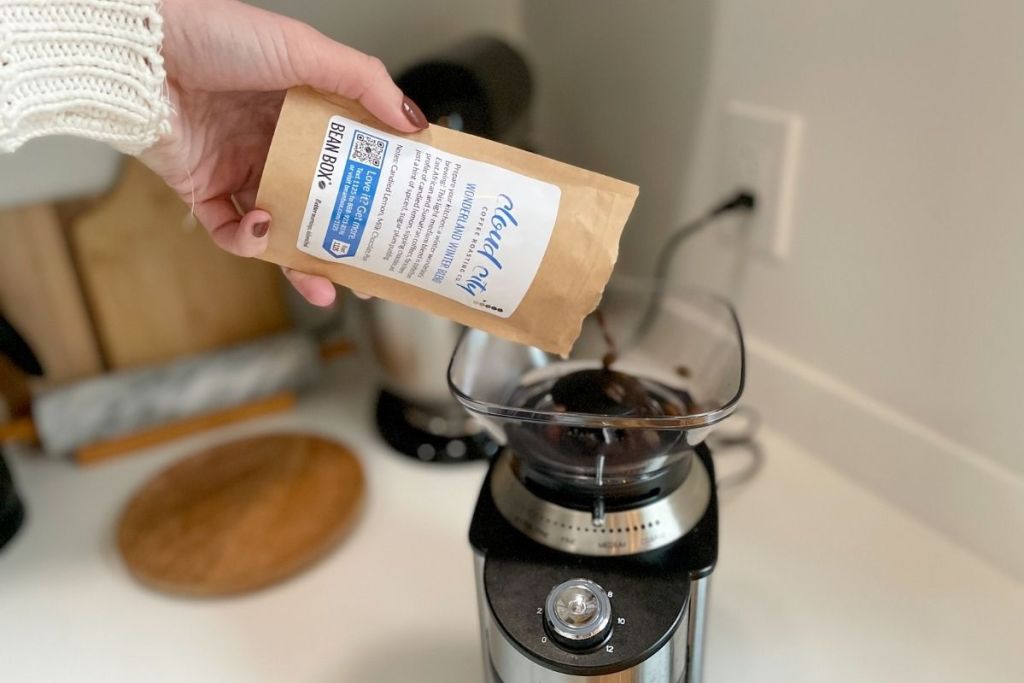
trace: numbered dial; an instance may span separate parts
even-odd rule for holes
[[[608,594],[597,583],[584,579],[575,579],[565,582],[552,589],[547,598],[544,611],[546,627],[553,640],[568,649],[577,650],[590,649],[604,641],[610,632],[612,620],[611,606]]]

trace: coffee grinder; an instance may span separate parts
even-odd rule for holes
[[[490,465],[471,523],[485,674],[488,683],[695,683],[700,682],[709,579],[717,558],[718,522],[714,465],[704,439],[737,406],[744,384],[744,349],[738,320],[729,304],[709,294],[682,290],[654,290],[641,286],[620,286],[607,292],[601,307],[603,327],[591,316],[570,358],[563,359],[470,329],[461,337],[449,367],[449,384],[454,395],[504,447]],[[625,344],[609,357],[609,338]]]

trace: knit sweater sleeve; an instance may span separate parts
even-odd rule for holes
[[[164,31],[156,0],[0,0],[0,151],[13,151],[29,139],[61,133],[103,141],[126,153],[135,155],[153,144],[168,129],[169,113],[160,47]]]

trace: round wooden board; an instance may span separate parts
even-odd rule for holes
[[[198,596],[216,596],[252,591],[288,577],[318,560],[345,535],[355,518],[364,492],[363,470],[355,456],[342,445],[316,437],[300,435],[265,435],[215,446],[176,463],[155,476],[128,503],[118,525],[118,548],[130,571],[144,584],[166,592]]]

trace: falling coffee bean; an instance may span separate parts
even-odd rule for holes
[[[618,349],[603,313],[597,309],[595,316],[607,348],[602,360],[602,368],[574,372],[560,378],[550,389],[553,403],[567,411],[614,416],[625,416],[648,417],[660,413],[655,410],[657,403],[651,400],[649,393],[638,379],[630,375],[613,370],[611,366],[618,359]]]
[[[602,358],[602,366],[606,371],[615,363],[618,358],[618,349],[602,311],[599,309],[594,312],[595,319],[601,331],[605,343],[607,347],[607,351]]]

